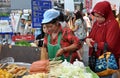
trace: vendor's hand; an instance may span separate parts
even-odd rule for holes
[[[93,47],[91,43],[95,41],[91,38],[87,38],[86,40],[86,44],[90,47]]]
[[[62,48],[58,50],[56,54],[57,58],[58,57],[62,55],[64,51],[63,48]]]

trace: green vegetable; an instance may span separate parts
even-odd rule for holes
[[[88,67],[86,67],[86,71],[92,74],[93,78],[99,78],[99,76],[95,73]]]
[[[25,41],[22,40],[22,41],[15,42],[15,45],[18,46],[31,46],[31,44],[29,42]]]

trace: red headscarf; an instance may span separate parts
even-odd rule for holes
[[[97,13],[104,17],[105,17],[106,21],[110,20],[111,19],[115,19],[114,15],[112,11],[110,3],[106,1],[101,2],[97,3],[93,9],[92,13],[94,16],[94,13]]]
[[[95,42],[96,43],[98,43],[98,50],[97,55],[99,56],[101,51],[103,51],[104,43],[107,42],[109,51],[113,52],[115,55],[117,59],[120,55],[120,30],[119,25],[114,16],[112,12],[112,10],[109,2],[105,1],[103,1],[98,3],[97,3],[93,9],[92,13],[94,16],[94,13],[97,13],[105,18],[105,22],[101,23],[99,23],[96,21],[93,25],[93,27],[88,37],[93,39]],[[91,53],[93,49],[94,48],[90,48],[90,56],[91,54]],[[92,44],[94,44],[93,42]]]

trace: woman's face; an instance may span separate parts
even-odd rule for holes
[[[25,24],[23,23],[25,23],[25,19],[21,19],[21,23]]]
[[[105,20],[105,18],[99,14],[98,13],[94,13],[94,15],[96,19],[98,22],[99,23],[103,23]]]
[[[47,29],[46,25],[43,25],[43,32],[46,33],[47,33]]]
[[[45,25],[47,29],[48,34],[49,33],[53,33],[54,32],[56,28],[55,24],[48,23],[50,24],[45,24]]]

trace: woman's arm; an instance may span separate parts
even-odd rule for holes
[[[74,35],[73,31],[69,30],[67,30],[67,32],[66,30],[64,34],[63,32],[63,38],[69,43],[66,43],[70,45],[68,46],[62,47],[59,51],[58,49],[57,56],[58,56],[62,54],[64,52],[74,52],[76,50],[81,48],[81,44],[78,38]]]

